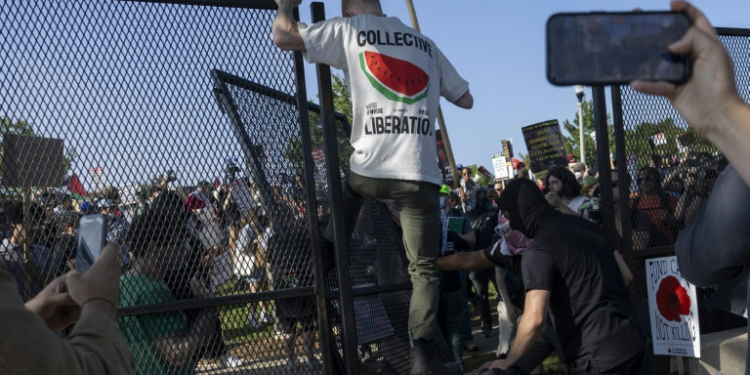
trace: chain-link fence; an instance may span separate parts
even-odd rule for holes
[[[307,102],[301,55],[279,50],[269,36],[276,9],[273,1],[50,1],[40,2],[0,1],[0,14],[9,21],[0,26],[2,86],[2,191],[2,257],[18,281],[18,291],[28,300],[56,276],[87,266],[87,254],[77,249],[80,217],[102,219],[108,240],[121,244],[120,265],[126,274],[122,279],[117,320],[142,374],[205,373],[344,373],[344,350],[355,350],[361,373],[407,373],[410,365],[407,326],[410,286],[400,234],[382,202],[366,199],[348,245],[349,282],[339,283],[336,272],[323,266],[318,243],[331,214],[320,108]],[[347,172],[349,123],[344,115],[335,115],[342,177]],[[345,348],[342,303],[353,303],[357,348]],[[353,297],[347,302],[339,292],[345,288]],[[447,359],[445,344],[439,339],[442,359]]]
[[[694,219],[710,193],[717,178],[727,165],[727,161],[717,148],[690,128],[684,119],[666,99],[640,94],[625,85],[619,88],[622,118],[614,120],[624,125],[625,149],[625,160],[616,160],[616,168],[626,168],[626,183],[630,189],[630,208],[629,213],[631,238],[624,242],[632,244],[633,264],[635,301],[640,324],[644,331],[644,339],[650,338],[650,329],[646,285],[645,260],[650,258],[674,255],[674,247],[677,236],[684,227]],[[750,40],[750,30],[720,29],[720,38],[728,50],[734,62],[738,90],[746,101],[750,101],[750,56],[747,51]],[[724,311],[701,307],[717,288],[698,288],[701,335],[747,325],[747,320]],[[645,372],[665,374],[670,371],[669,358],[650,355]]]

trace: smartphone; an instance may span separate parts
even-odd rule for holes
[[[595,12],[592,13],[561,13],[552,15],[547,22],[546,33],[547,47],[546,62],[547,78],[550,83],[557,86],[581,85],[592,86],[619,85],[628,84],[635,80],[666,81],[678,84],[685,82],[691,75],[691,62],[689,56],[672,54],[667,47],[682,38],[692,25],[688,14],[681,12],[621,12],[617,13]]]
[[[79,225],[77,240],[75,267],[77,271],[84,272],[89,269],[100,256],[106,243],[107,221],[106,216],[102,214],[92,214],[81,217]]]

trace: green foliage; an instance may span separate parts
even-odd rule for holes
[[[480,173],[478,169],[480,167],[476,164],[473,164],[464,166],[470,168],[471,172],[471,176],[475,176],[477,177],[473,180],[480,186],[484,187],[495,182],[492,179],[485,176]]]
[[[531,163],[530,157],[528,153],[520,153],[519,151],[518,155],[517,155],[520,160],[522,160],[525,165],[526,165],[527,169],[530,167]]]
[[[583,116],[584,139],[586,163],[589,165],[597,160],[597,152],[596,145],[590,134],[595,131],[595,125],[593,103],[591,100],[582,102]],[[565,120],[562,127],[570,134],[564,137],[564,141],[567,153],[575,155],[578,160],[580,153],[579,117],[576,111],[573,121]],[[614,131],[614,127],[611,121],[611,117],[608,113],[607,117],[608,131],[610,142],[610,153],[615,154]]]
[[[35,137],[40,136],[35,132],[33,124],[25,120],[21,119],[14,121],[5,115],[0,121],[0,137],[1,137],[7,134],[15,134],[25,136],[30,136]],[[73,162],[77,159],[79,155],[73,147],[68,147],[63,158],[62,166],[65,174],[72,168]],[[0,146],[0,163],[1,165],[4,153],[4,149]]]
[[[713,153],[718,151],[716,147],[707,140],[699,135],[693,130],[677,126],[672,118],[668,118],[658,123],[649,123],[645,122],[634,128],[625,131],[626,147],[626,151],[627,155],[635,155],[637,158],[637,166],[639,169],[644,167],[650,165],[652,161],[656,164],[667,158],[680,155],[677,139],[679,137],[683,147],[688,147],[691,152]],[[666,144],[650,146],[649,139],[656,134],[665,134]]]
[[[335,111],[346,116],[350,124],[353,123],[351,97],[343,78],[333,73],[332,80],[334,107]],[[348,171],[350,167],[350,159],[354,149],[350,146],[349,138],[345,133],[339,121],[337,121],[337,139],[340,163],[343,170]],[[296,170],[303,170],[301,138],[294,138],[289,140],[285,156],[294,166]],[[313,150],[323,145],[323,128],[321,119],[318,113],[311,111],[309,113],[311,139]]]

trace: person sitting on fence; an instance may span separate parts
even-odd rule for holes
[[[187,228],[184,224],[189,212],[185,209],[163,210],[152,209],[142,216],[136,218],[127,240],[133,256],[132,267],[121,279],[121,292],[119,296],[119,305],[125,307],[169,303],[177,300],[167,284],[166,277],[188,261],[191,255],[189,249],[185,245],[185,239],[188,235]],[[213,334],[217,326],[215,313],[210,309],[202,309],[190,324],[185,313],[179,310],[156,314],[125,315],[118,318],[118,324],[136,358],[138,365],[136,374],[162,373],[167,374],[193,374],[195,370],[194,356],[197,350],[203,346]],[[212,294],[205,281],[195,275],[187,282],[194,298],[210,298]]]
[[[682,226],[682,222],[674,216],[677,200],[674,196],[665,192],[662,188],[658,171],[654,168],[650,167],[644,167],[639,171],[637,181],[639,188],[638,192],[633,199],[630,205],[634,210],[647,214],[651,223],[652,230],[649,239],[648,247],[659,247],[673,245],[677,235]]]
[[[581,216],[584,214],[579,208],[588,202],[589,198],[581,195],[581,186],[578,182],[575,175],[567,167],[558,166],[550,168],[547,175],[544,180],[545,192],[545,198],[553,207],[566,214]]]
[[[670,5],[673,11],[686,12],[692,19],[693,25],[686,35],[679,41],[670,46],[671,52],[691,55],[693,61],[692,76],[687,82],[679,86],[665,82],[650,82],[638,81],[631,84],[634,89],[643,93],[667,97],[684,117],[690,126],[718,147],[731,164],[718,178],[708,199],[696,217],[678,236],[675,248],[680,271],[687,280],[699,286],[709,286],[718,284],[740,277],[748,277],[747,268],[750,264],[750,238],[747,224],[750,220],[750,140],[750,108],[738,94],[732,61],[706,16],[698,9],[683,1],[675,1]],[[750,351],[746,355],[745,374],[750,374]]]
[[[35,233],[44,214],[43,209],[35,203],[31,204],[25,213],[23,202],[17,202],[9,205],[5,211],[9,226],[9,236],[1,241],[0,248],[0,256],[6,264],[8,271],[15,277],[19,294],[25,301],[37,294],[45,284],[44,280],[47,276],[52,275],[56,267],[52,263],[52,252],[49,248],[33,243],[32,233]],[[30,227],[28,231],[24,226],[24,220],[28,214]],[[28,244],[28,253],[24,249],[24,244]]]
[[[431,40],[393,17],[385,17],[379,0],[346,0],[342,2],[343,18],[336,18],[310,25],[299,23],[294,19],[293,9],[301,0],[276,0],[278,11],[272,27],[274,42],[280,49],[302,51],[309,62],[326,64],[344,70],[351,88],[354,118],[350,142],[354,148],[350,164],[351,170],[343,188],[344,218],[346,237],[350,238],[365,197],[380,199],[393,199],[399,207],[413,290],[409,310],[408,328],[410,332],[412,352],[412,374],[441,373],[459,373],[458,365],[442,365],[434,355],[433,343],[439,296],[439,281],[436,261],[439,251],[440,208],[438,196],[442,177],[435,159],[437,154],[434,127],[441,95],[463,109],[474,107],[468,84]],[[385,79],[388,69],[380,70],[387,63],[425,72],[410,84],[403,78],[392,84],[397,93],[382,85],[373,74]],[[405,40],[386,46],[375,39],[376,33],[403,36]],[[329,225],[323,249],[332,249],[333,226]],[[326,250],[327,263],[333,258]]]

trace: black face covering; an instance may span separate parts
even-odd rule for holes
[[[525,179],[514,179],[507,186],[500,197],[499,204],[499,208],[508,212],[510,216],[510,227],[520,232],[529,238],[533,238],[538,231],[542,224],[552,217],[559,215],[561,213],[549,205],[540,189],[532,181]]]
[[[480,214],[487,210],[489,204],[489,200],[486,194],[486,189],[480,188],[476,190],[477,197],[474,209],[476,214]]]

